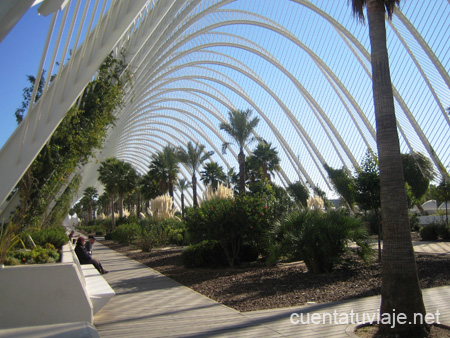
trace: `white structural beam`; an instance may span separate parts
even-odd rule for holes
[[[17,128],[0,152],[0,201],[1,206],[20,179],[59,124],[71,106],[94,75],[104,59],[110,52],[141,10],[145,4],[146,0],[120,0],[113,3],[110,9],[111,16],[118,20],[101,20],[99,24],[104,27],[102,31],[106,33],[101,41],[96,40],[92,31],[86,39],[84,43],[91,52],[91,57],[80,57],[81,48],[73,52],[72,58],[80,59],[81,65],[78,73],[68,72],[68,67],[63,67],[59,76],[66,81],[70,90],[63,93],[62,86],[50,85],[46,95],[41,97],[37,104],[31,109],[24,120]],[[39,119],[37,111],[45,111],[48,119]],[[52,100],[55,96],[58,100]],[[33,131],[32,126],[36,126]]]

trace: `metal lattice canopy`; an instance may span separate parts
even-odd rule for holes
[[[105,147],[91,162],[81,169],[83,183],[79,193],[91,185],[101,188],[97,180],[97,164],[104,159],[113,156],[131,163],[141,174],[147,172],[151,155],[168,144],[175,146],[185,146],[189,141],[202,143],[215,152],[212,158],[225,168],[237,167],[237,154],[231,150],[224,156],[220,151],[222,143],[229,140],[219,129],[220,122],[226,121],[230,109],[251,109],[262,120],[254,132],[276,147],[281,159],[281,171],[275,179],[276,184],[285,185],[299,180],[311,187],[317,186],[331,194],[330,182],[322,165],[355,170],[369,147],[376,152],[374,108],[373,104],[368,27],[353,17],[347,1],[312,0],[221,0],[122,0],[100,1],[70,1],[54,14],[38,74],[45,68],[51,72],[57,60],[53,48],[58,48],[61,65],[73,49],[70,59],[57,69],[58,75],[54,84],[46,84],[43,96],[29,111],[24,121],[1,150],[0,185],[2,203],[95,73],[102,61],[112,49],[116,54],[125,49],[128,68],[133,74],[133,86],[127,89],[124,106],[116,111],[117,123],[109,132]],[[450,78],[447,71],[450,66],[450,2],[446,0],[408,0],[402,1],[400,9],[386,24],[396,111],[402,152],[421,152],[431,159],[437,173],[445,174],[449,163],[450,120],[445,108],[450,107]],[[61,27],[70,27],[70,33],[60,34]],[[190,175],[183,167],[182,174],[189,179]],[[249,154],[255,144],[246,149]]]

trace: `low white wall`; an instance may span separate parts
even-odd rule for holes
[[[0,307],[0,328],[12,328],[60,323],[83,322],[93,323],[93,309],[87,293],[74,263],[56,263],[54,264],[42,264],[18,266],[1,266],[0,271],[0,288],[1,292]]]
[[[427,216],[418,216],[419,221],[420,225],[424,225],[434,223],[441,223],[445,221],[445,215],[429,215]]]

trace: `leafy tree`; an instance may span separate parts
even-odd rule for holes
[[[27,75],[27,79],[30,84],[30,87],[23,88],[23,94],[22,92],[23,100],[20,107],[15,112],[16,120],[18,124],[23,120],[26,112],[27,112],[32,96],[36,79],[33,75]],[[43,92],[45,81],[45,71],[43,71],[40,80],[38,84],[38,90],[37,88],[34,104],[38,101],[41,96]]]
[[[355,178],[356,200],[358,206],[364,210],[373,210],[377,221],[378,249],[378,258],[381,262],[381,219],[380,210],[381,206],[380,199],[380,179],[377,156],[369,148],[359,170],[358,168],[357,173]]]
[[[297,182],[289,184],[287,190],[290,195],[295,201],[296,203],[300,203],[305,209],[307,206],[307,201],[310,195],[308,189],[299,181],[297,181]]]
[[[343,168],[341,169],[334,169],[324,163],[324,167],[327,172],[330,179],[334,187],[336,192],[341,196],[348,206],[350,210],[354,211],[353,207],[355,202],[355,190],[353,178],[349,172]]]
[[[377,156],[369,149],[366,154],[361,166],[358,170],[354,180],[356,191],[356,201],[363,210],[373,210],[379,216],[379,210],[381,206],[380,201],[380,180]]]
[[[420,210],[421,208],[422,210],[420,202],[422,202],[425,195],[429,187],[430,181],[432,181],[435,177],[433,169],[433,165],[431,161],[422,154],[413,152],[408,154],[402,154],[402,159],[403,169],[405,180],[410,187],[414,197],[414,202]]]
[[[223,170],[223,168],[216,162],[212,161],[207,163],[204,167],[204,170],[200,172],[201,176],[200,180],[204,182],[205,185],[210,185],[214,188],[212,189],[217,189],[218,183],[221,182],[225,182],[226,180],[226,176]]]
[[[201,144],[197,143],[193,146],[192,142],[188,142],[187,149],[179,148],[178,153],[178,157],[181,162],[187,165],[190,170],[192,174],[192,181],[193,199],[193,203],[194,207],[198,207],[197,192],[197,181],[196,172],[201,164],[208,158],[214,154],[214,151],[205,152],[205,146]]]
[[[252,111],[249,109],[245,110],[233,110],[228,113],[229,123],[222,122],[220,125],[220,129],[225,131],[233,140],[239,149],[238,159],[239,167],[239,194],[245,194],[245,160],[244,147],[249,143],[257,139],[251,136],[252,132],[259,122],[259,118],[256,117],[252,118]],[[222,151],[225,155],[227,148],[232,144],[226,141],[222,146]]]
[[[448,203],[450,200],[450,183],[444,178],[438,186],[437,185],[436,191],[438,200],[441,201],[445,202],[446,222],[448,225]]]
[[[377,132],[377,143],[380,173],[380,190],[381,208],[383,223],[383,255],[382,260],[381,315],[386,314],[393,318],[394,311],[405,314],[405,323],[414,323],[414,317],[418,314],[425,316],[426,312],[420,287],[410,233],[410,226],[407,201],[395,112],[386,39],[386,28],[385,23],[386,13],[390,20],[396,7],[400,4],[400,0],[352,0],[352,12],[363,21],[364,15],[363,9],[367,7],[371,53],[372,76],[376,126]],[[427,324],[421,323],[397,325],[393,327],[385,323],[381,323],[380,330],[381,334],[394,333],[407,337],[425,336],[429,330]]]
[[[89,83],[77,103],[68,112],[50,139],[42,149],[21,180],[18,185],[21,198],[21,204],[13,219],[16,223],[31,225],[40,227],[51,226],[51,222],[58,222],[52,215],[52,211],[56,204],[52,203],[56,196],[75,194],[74,186],[68,183],[76,176],[72,174],[78,166],[86,163],[96,149],[101,147],[106,136],[106,129],[115,122],[113,110],[122,104],[124,86],[131,80],[129,74],[125,71],[126,65],[121,58],[114,58],[111,53],[104,61],[99,69],[97,77]],[[57,214],[63,215],[62,209]],[[33,89],[26,90],[28,94]],[[45,82],[41,79],[41,85]],[[37,98],[41,90],[39,88]]]

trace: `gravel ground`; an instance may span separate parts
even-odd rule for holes
[[[336,268],[334,272],[329,274],[314,275],[308,272],[305,266],[302,262],[287,263],[269,267],[259,264],[255,264],[232,269],[228,268],[213,269],[199,268],[185,268],[181,262],[181,247],[171,247],[155,249],[148,254],[134,248],[109,241],[102,241],[103,244],[160,272],[170,278],[210,298],[242,312],[302,305],[309,302],[322,303],[367,296],[378,295],[380,291],[381,280],[380,265],[376,262],[366,265],[349,257],[346,261]],[[450,285],[450,256],[433,254],[434,255],[417,254],[417,261],[419,276],[422,288]]]

